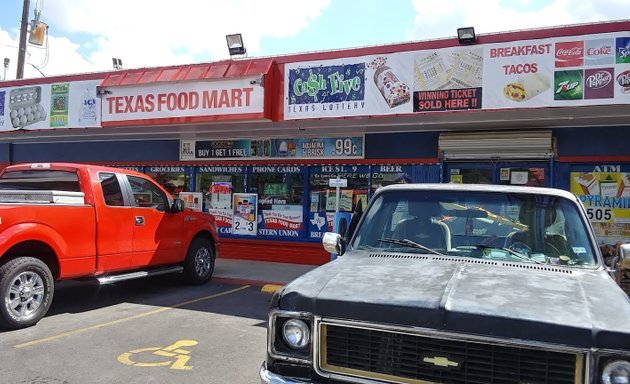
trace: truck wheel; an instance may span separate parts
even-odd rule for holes
[[[215,257],[213,248],[211,243],[209,240],[202,238],[196,238],[191,243],[184,264],[184,277],[189,284],[197,285],[205,283],[210,279],[213,273],[215,264]]]
[[[17,329],[35,325],[47,312],[53,299],[54,287],[53,277],[47,265],[39,259],[28,257],[19,257],[8,262],[0,267],[0,315],[0,326],[10,329]]]

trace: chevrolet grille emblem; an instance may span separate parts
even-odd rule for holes
[[[434,357],[425,357],[423,358],[423,362],[434,365],[440,367],[446,368],[455,367],[455,368],[459,367],[460,363],[458,362],[449,360],[447,357],[436,356]]]

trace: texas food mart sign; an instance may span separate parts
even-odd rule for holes
[[[264,89],[259,85],[256,77],[214,81],[196,81],[169,83],[156,83],[137,86],[113,86],[102,88],[100,92],[102,99],[102,118],[103,126],[126,124],[142,124],[148,122],[192,122],[211,121],[220,119],[255,119],[264,117]]]

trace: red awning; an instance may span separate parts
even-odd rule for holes
[[[162,82],[171,82],[193,80],[215,80],[246,77],[267,74],[269,71],[273,62],[273,59],[247,59],[249,60],[227,61],[201,64],[187,65],[175,67],[134,69],[114,72],[107,75],[99,85],[102,86],[112,86],[135,85]]]

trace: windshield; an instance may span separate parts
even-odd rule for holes
[[[575,203],[559,197],[541,195],[510,193],[497,193],[462,191],[392,191],[377,195],[352,243],[352,248],[372,251],[429,253],[507,261],[513,261],[574,266],[596,266],[597,260],[587,230],[587,224],[583,220]]]

